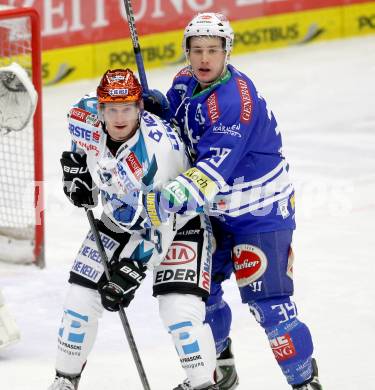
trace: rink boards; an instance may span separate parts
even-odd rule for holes
[[[233,54],[239,54],[253,51],[278,48],[294,45],[375,33],[375,1],[350,5],[330,7],[297,12],[284,13],[267,16],[233,21],[232,25],[235,31],[235,45]],[[45,85],[71,81],[81,79],[98,77],[106,70],[110,68],[127,67],[136,68],[131,39],[118,39],[43,51],[43,78]],[[184,56],[181,49],[182,29],[139,36],[146,69],[184,62]]]

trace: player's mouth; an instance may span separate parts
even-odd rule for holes
[[[209,68],[203,67],[202,67],[198,68],[198,70],[199,74],[203,76],[208,75],[211,71],[211,69]]]
[[[127,127],[127,125],[115,125],[114,127],[118,130],[125,130]]]

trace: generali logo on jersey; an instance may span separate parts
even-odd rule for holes
[[[237,82],[237,86],[240,94],[241,100],[241,109],[240,120],[242,123],[246,123],[250,122],[252,115],[253,107],[253,103],[249,89],[246,81],[238,77]]]
[[[164,261],[160,264],[165,265],[179,265],[188,263],[192,262],[197,259],[196,243],[189,242],[185,241],[174,241],[170,247]]]
[[[248,244],[242,244],[234,247],[233,251],[233,255],[235,272],[237,283],[239,287],[246,286],[260,278],[264,273],[267,268],[268,263],[267,258],[263,251],[259,248]]]

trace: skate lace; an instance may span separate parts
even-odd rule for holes
[[[75,388],[71,381],[68,379],[63,377],[59,377],[53,384],[51,388],[48,390],[75,390]]]
[[[321,390],[322,388],[318,379],[319,378],[315,378],[309,383],[296,388],[296,390]]]
[[[193,388],[192,388],[189,380],[187,379],[186,379],[178,386],[176,390],[193,390]]]
[[[173,390],[194,390],[190,383],[191,382],[187,379],[185,379],[183,383],[182,383],[176,388]],[[219,390],[219,387],[216,385],[208,385],[210,386],[206,387],[203,389],[201,390]]]

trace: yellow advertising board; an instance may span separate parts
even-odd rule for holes
[[[44,85],[51,85],[60,82],[67,82],[94,77],[94,68],[93,45],[79,45],[81,46],[69,47],[60,49],[56,49],[42,52],[42,76]]]
[[[250,19],[233,21],[232,25],[235,32],[235,41],[233,55],[252,51],[285,47],[290,45],[305,44],[312,42],[365,34],[375,33],[375,2],[325,8],[306,11],[288,13]],[[45,85],[88,78],[98,77],[108,69],[128,67],[135,70],[136,67],[131,38],[95,43],[45,51],[42,55],[43,61],[43,80]],[[182,52],[181,45],[183,30],[174,30],[140,37],[143,58],[146,69],[184,62],[184,56]]]
[[[247,20],[236,21],[232,23],[235,33],[235,37],[234,54],[258,50],[270,49],[284,47],[288,45],[310,43],[308,42],[337,38],[341,36],[341,7],[334,7],[318,10],[308,11],[270,16]]]
[[[174,63],[180,61],[182,57],[182,50],[181,46],[182,36],[182,31],[173,31],[169,32],[161,33],[145,36],[140,38],[141,43],[142,55],[146,68],[157,67]],[[129,67],[135,70],[136,66],[135,59],[133,52],[133,47],[130,39],[126,39],[100,43],[94,46],[95,75],[99,75],[109,68]]]
[[[343,7],[343,37],[357,36],[360,35],[375,34],[375,2],[371,2],[369,3],[359,4]]]

